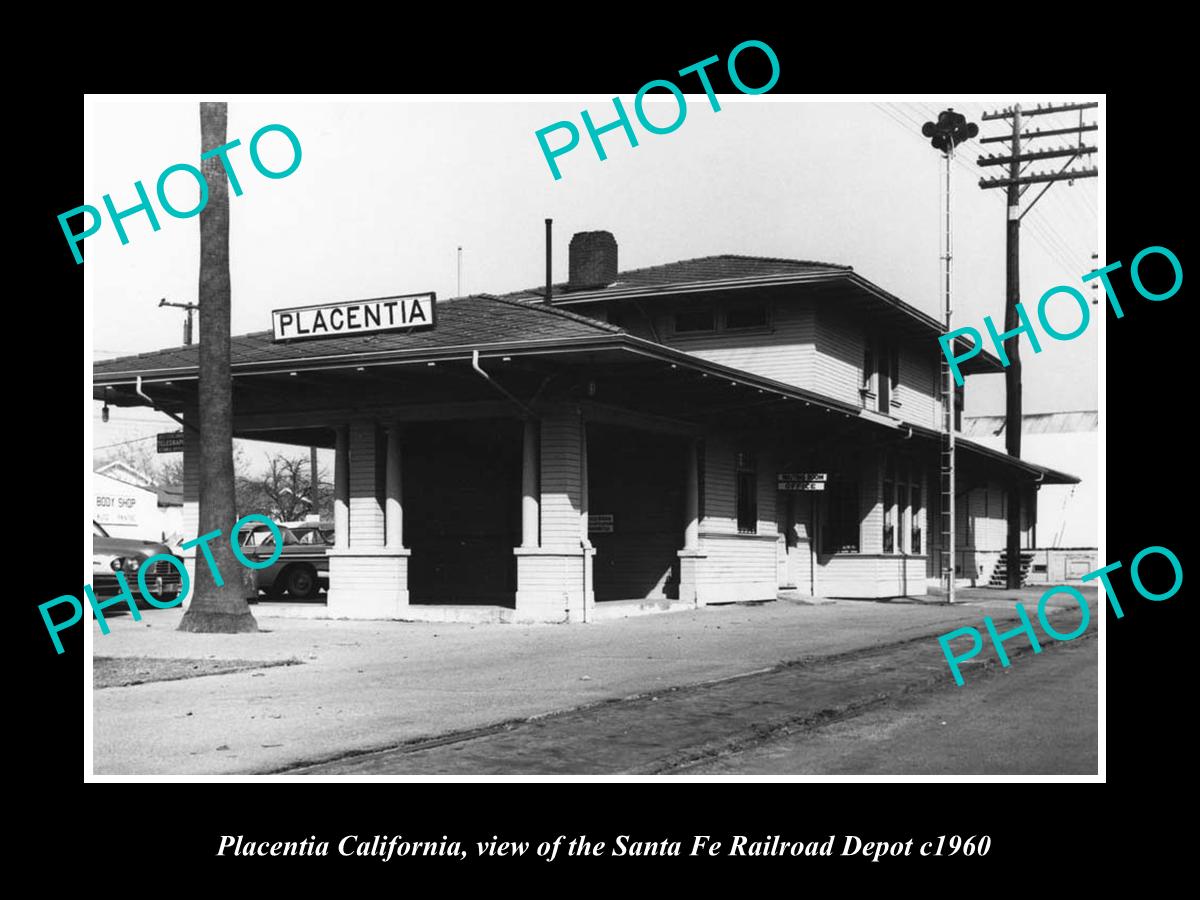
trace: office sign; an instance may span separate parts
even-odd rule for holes
[[[613,514],[588,515],[588,533],[613,533],[614,529]]]
[[[777,477],[777,485],[779,491],[821,491],[825,490],[828,477],[828,473],[779,473]]]
[[[156,435],[156,448],[158,454],[183,452],[184,448],[184,439],[182,430],[172,432],[160,433]]]
[[[434,327],[436,315],[436,293],[427,293],[277,310],[272,312],[274,338],[275,342],[397,331],[407,331]]]

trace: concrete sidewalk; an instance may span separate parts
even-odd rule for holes
[[[730,677],[782,663],[888,644],[928,634],[931,659],[942,659],[936,636],[964,624],[982,628],[982,615],[1013,621],[1013,600],[1020,598],[1033,617],[1042,589],[998,592],[954,607],[912,602],[837,601],[822,605],[779,602],[756,606],[731,606],[579,625],[466,625],[259,618],[264,634],[212,635],[178,633],[179,610],[146,612],[141,623],[126,617],[110,619],[111,634],[103,637],[93,623],[95,655],[270,660],[297,658],[303,665],[94,690],[94,769],[97,774],[206,774],[263,772],[546,713],[665,688]],[[1078,621],[1078,609],[1070,598],[1057,597],[1050,605],[1062,610],[1060,630],[1071,630]],[[1094,614],[1089,630],[1096,630],[1095,589],[1083,588]]]

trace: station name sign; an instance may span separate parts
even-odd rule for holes
[[[778,473],[777,488],[781,491],[824,491],[829,473]]]
[[[272,311],[274,341],[283,341],[352,335],[378,332],[407,331],[434,327],[436,315],[436,293],[425,293],[277,310]]]

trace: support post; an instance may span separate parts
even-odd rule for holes
[[[522,548],[532,549],[539,547],[539,531],[538,422],[528,417],[524,422],[522,468]]]
[[[330,617],[356,619],[404,619],[409,602],[407,579],[409,550],[401,546],[400,463],[398,434],[391,429],[383,441],[376,422],[363,418],[338,431],[335,515],[340,516],[345,524],[337,524],[337,545],[328,551],[330,587],[327,608]]]
[[[687,476],[685,492],[685,515],[684,550],[696,550],[699,545],[699,484],[697,450],[695,441],[690,441],[687,448],[686,457],[686,466]]]
[[[348,426],[337,427],[336,436],[334,486],[334,512],[335,548],[342,549],[349,547],[349,439]]]
[[[401,480],[400,427],[393,423],[387,428],[386,473],[386,529],[385,546],[391,549],[397,549],[403,547],[403,520]]]
[[[699,533],[700,518],[699,513],[700,502],[699,471],[699,440],[689,440],[686,446],[685,520],[684,527],[684,548],[678,552],[680,577],[679,596],[680,601],[690,601],[697,607],[705,605],[704,592],[700,585],[701,569],[707,556],[700,548]]]

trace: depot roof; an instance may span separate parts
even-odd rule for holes
[[[439,304],[436,329],[374,333],[277,344],[269,330],[231,338],[231,363],[234,373],[276,369],[282,364],[297,368],[317,367],[343,360],[383,359],[426,352],[438,353],[453,349],[528,346],[577,342],[624,333],[618,328],[565,310],[529,302],[480,294]],[[129,381],[131,376],[195,376],[198,363],[198,345],[178,347],[96,362],[93,367],[96,386]]]
[[[721,254],[619,272],[614,283],[602,288],[573,290],[568,282],[553,285],[553,300],[556,307],[591,304],[601,301],[640,301],[689,297],[700,299],[710,295],[778,287],[798,288],[805,285],[804,295],[833,302],[855,301],[863,305],[880,325],[893,324],[913,334],[933,338],[945,333],[944,323],[913,306],[857,273],[850,266],[819,261]],[[959,364],[963,374],[999,372],[1004,368],[997,357],[984,349],[978,355]],[[505,296],[522,299],[543,299],[546,290],[539,286]],[[958,356],[971,349],[972,343],[961,337],[954,344]]]
[[[791,385],[723,365],[630,334],[617,327],[541,302],[476,294],[440,305],[436,329],[281,343],[273,342],[270,331],[231,337],[231,369],[235,379],[307,371],[353,370],[366,366],[468,358],[475,352],[489,356],[570,356],[597,353],[631,355],[668,369],[693,370],[715,384],[734,385],[751,394],[803,401],[807,405],[863,421],[864,428],[879,427],[937,440],[937,430],[918,427]],[[94,387],[96,399],[108,398],[107,389],[117,389],[111,403],[143,403],[131,387],[141,378],[146,384],[194,381],[198,376],[198,346],[191,345],[102,361],[94,364]],[[962,440],[961,450],[984,461],[1016,468],[1045,483],[1075,483],[1077,478]]]

